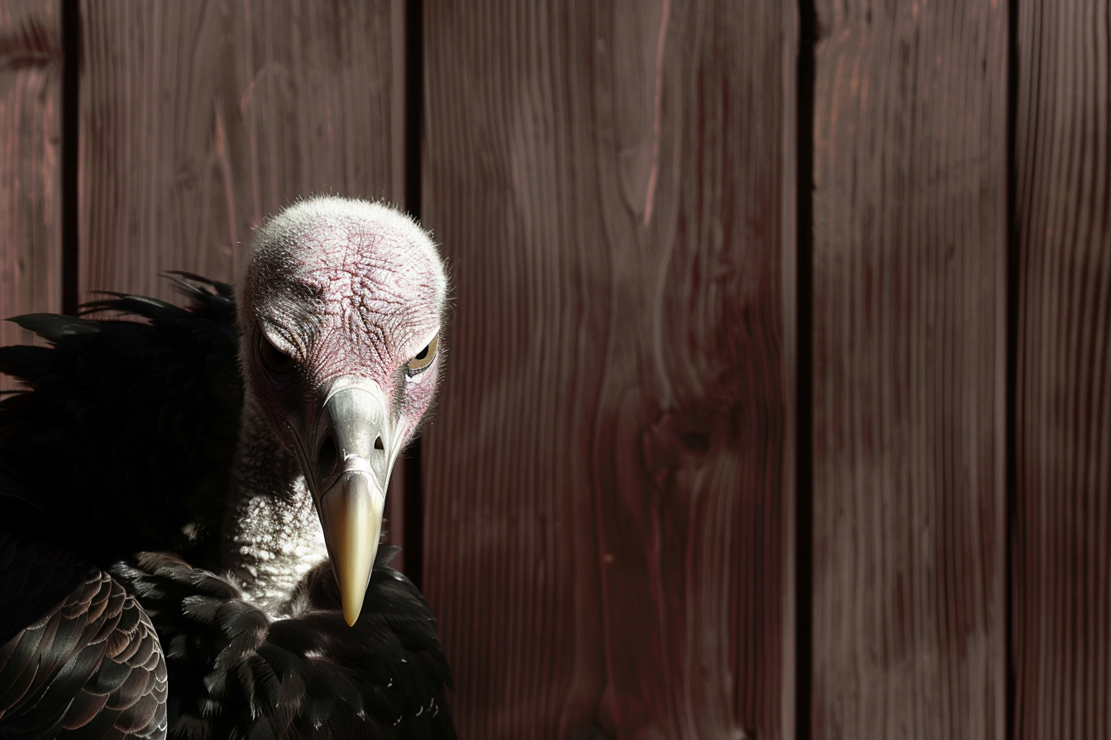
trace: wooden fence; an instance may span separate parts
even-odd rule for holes
[[[171,296],[159,273],[178,268],[228,280],[259,219],[301,194],[331,192],[392,200],[419,214],[451,260],[456,294],[449,365],[438,412],[393,499],[394,528],[436,614],[456,675],[454,710],[464,738],[1109,738],[1111,733],[1111,13],[1103,0],[536,0],[294,2],[290,0],[3,0],[0,12],[0,313],[67,308],[99,288]],[[4,343],[24,338],[6,325]]]

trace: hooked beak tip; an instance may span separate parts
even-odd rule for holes
[[[362,602],[362,598],[358,598],[358,603],[353,603],[354,600],[343,599],[343,612],[346,623],[350,626],[354,626],[361,612]]]
[[[372,573],[380,536],[384,504],[384,492],[376,490],[365,474],[350,474],[322,495],[319,505],[322,526],[333,569],[339,588],[344,620],[353,626],[361,612]]]

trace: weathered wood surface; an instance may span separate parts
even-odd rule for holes
[[[1002,738],[1005,730],[1005,545],[1007,8],[990,0],[884,4],[822,0],[817,3],[821,37],[816,52],[813,334],[813,586],[811,738]]]
[[[400,201],[404,185],[404,56],[393,44],[395,27],[402,22],[402,2],[368,3],[353,0],[310,6],[295,2],[231,2],[185,3],[99,0],[82,4],[85,55],[81,79],[81,291],[114,289],[171,297],[163,272],[176,269],[228,280],[259,221],[300,195],[327,192]]]
[[[61,155],[61,102],[62,54],[60,9],[58,0],[19,0],[0,4],[0,141],[4,145],[0,163],[0,319],[31,312],[56,311],[61,307],[62,274],[60,213]],[[7,322],[0,322],[0,345],[31,341],[30,334]],[[15,387],[6,376],[0,376],[0,390]]]
[[[1016,224],[1018,232],[1016,426],[1016,512],[1013,536],[1015,707],[1015,738],[1053,739],[1111,737],[1111,398],[1111,155],[1111,81],[1111,17],[1105,1],[1072,0],[1065,2],[1020,2],[1017,35],[1017,96],[1015,144]]]
[[[81,76],[79,293],[82,301],[98,290],[120,290],[178,300],[162,275],[171,269],[229,281],[260,220],[302,195],[330,193],[402,203],[405,190],[405,92],[404,5],[402,0],[369,3],[357,0],[307,4],[291,1],[150,2],[146,0],[87,0],[81,4],[84,54]],[[396,475],[389,499],[388,530],[395,543],[401,530],[401,475]]]
[[[814,169],[813,364],[813,530],[810,604],[811,704],[794,706],[794,248],[794,4],[720,1],[485,3],[425,5],[424,214],[454,264],[457,301],[443,401],[425,444],[425,583],[457,671],[456,710],[465,737],[537,737],[796,737],[795,714],[815,738],[1004,737],[1007,647],[1014,665],[1014,738],[1111,737],[1108,579],[1111,475],[1111,236],[1108,221],[1109,9],[1095,0],[1018,3],[1015,191],[1016,451],[1014,529],[1004,532],[1007,4],[988,0],[892,3],[819,1]],[[79,290],[122,289],[172,297],[160,272],[179,268],[229,280],[257,221],[300,193],[329,191],[402,201],[405,184],[405,39],[405,3],[252,1],[193,3],[85,0],[81,6]],[[0,2],[0,314],[61,307],[61,6],[58,0]],[[1004,545],[1012,539],[1012,643],[1005,642]],[[0,323],[0,342],[26,341],[13,326]]]
[[[493,2],[444,4],[425,14],[426,107],[422,213],[452,261],[458,300],[438,421],[425,438],[425,592],[441,619],[443,638],[457,675],[456,710],[462,737],[792,738],[791,534],[792,351],[794,252],[794,7],[773,1],[663,2]]]

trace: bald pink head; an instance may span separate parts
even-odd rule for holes
[[[238,304],[243,338],[241,353],[246,379],[267,413],[289,410],[290,403],[309,403],[340,377],[360,377],[377,383],[415,426],[434,393],[438,358],[420,374],[411,374],[406,365],[430,343],[443,322],[448,287],[444,267],[432,240],[412,219],[383,204],[326,196],[300,202],[267,221],[256,233],[252,254],[240,276]],[[258,359],[258,344],[263,338],[297,367],[288,377],[274,377]],[[281,386],[281,397],[270,391]]]
[[[445,311],[448,286],[444,266],[430,237],[410,218],[384,205],[333,197],[304,200],[278,214],[257,231],[251,256],[238,279],[237,298],[241,336],[240,357],[249,403],[258,407],[277,441],[297,458],[314,498],[344,599],[344,611],[350,623],[357,617],[377,545],[386,486],[397,455],[415,433],[435,394],[443,350],[438,338]]]

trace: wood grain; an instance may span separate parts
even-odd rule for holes
[[[1005,584],[1006,96],[1007,8],[994,0],[888,3],[819,1],[820,41],[816,51],[813,338],[813,674],[810,729],[812,738],[1002,738],[1005,731]]]
[[[457,676],[456,710],[461,736],[513,738],[793,738],[791,581],[793,365],[794,185],[794,7],[777,2],[485,2],[442,4],[425,14],[426,138],[423,161],[423,214],[453,263],[457,298],[447,376],[438,418],[425,437],[425,585]]]
[[[60,159],[61,120],[60,115],[62,62],[60,6],[57,0],[19,0],[0,4],[0,140],[3,144],[3,155],[0,159],[0,319],[31,312],[57,311],[61,305]],[[0,322],[0,345],[30,342],[32,335],[7,322]],[[6,376],[0,376],[0,391],[15,386]]]
[[[404,185],[404,72],[394,51],[394,16],[403,12],[401,3],[340,2],[308,5],[292,2],[246,0],[242,2],[176,3],[119,0],[82,3],[85,55],[82,73],[81,134],[81,290],[138,290],[165,297],[172,295],[160,274],[171,269],[188,270],[219,279],[231,279],[238,257],[260,220],[301,195],[326,192],[400,201]]]
[[[1111,98],[1111,16],[1106,2],[1073,0],[1018,4],[1016,129],[1015,133],[1016,223],[1019,238],[1016,398],[1016,509],[1013,552],[1014,590],[1015,738],[1111,737],[1111,578],[1111,454],[1111,225],[1109,221]]]
[[[96,290],[119,290],[176,299],[163,275],[167,270],[182,270],[229,281],[260,220],[303,195],[329,193],[402,203],[405,190],[405,94],[404,1],[370,3],[354,0],[307,4],[288,0],[222,0],[186,3],[137,0],[82,2],[84,57],[81,78],[81,202],[79,288],[82,301]],[[400,473],[391,485],[387,532],[398,543],[403,499]]]

